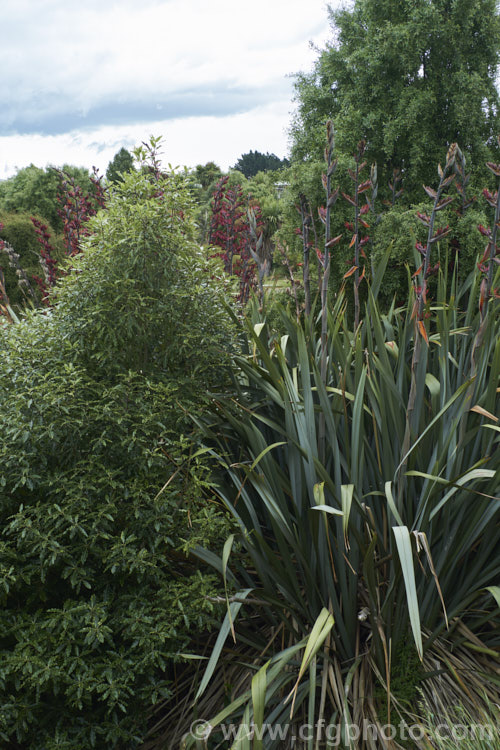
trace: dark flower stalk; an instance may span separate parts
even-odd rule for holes
[[[456,174],[448,174],[454,165],[456,155],[457,145],[453,143],[448,152],[444,171],[439,164],[438,169],[440,180],[437,191],[429,187],[424,186],[425,193],[433,199],[433,208],[430,216],[422,213],[417,213],[418,218],[428,228],[426,247],[417,242],[416,247],[423,257],[422,263],[414,276],[418,276],[420,283],[416,290],[417,293],[412,315],[415,320],[415,329],[414,346],[411,367],[411,381],[406,413],[406,422],[405,433],[402,448],[402,461],[399,468],[399,476],[398,501],[401,502],[405,483],[404,477],[408,461],[407,457],[411,442],[418,430],[414,415],[417,392],[419,367],[422,353],[422,337],[428,345],[428,338],[424,318],[424,309],[427,299],[427,279],[433,273],[437,273],[439,265],[431,267],[431,251],[434,244],[449,233],[449,227],[434,229],[435,220],[437,212],[449,205],[454,198],[453,196],[442,197],[442,193],[454,180]]]
[[[395,206],[397,200],[401,197],[404,192],[404,188],[400,188],[399,185],[402,180],[401,170],[398,167],[393,170],[392,180],[389,180],[388,185],[391,192],[391,201],[383,201],[385,205],[393,207]]]
[[[323,272],[321,286],[321,349],[320,372],[322,382],[326,385],[327,379],[328,297],[328,285],[330,273],[330,248],[340,241],[341,235],[331,238],[331,228],[330,223],[331,211],[338,197],[339,189],[332,190],[331,182],[338,163],[333,157],[335,143],[333,125],[329,120],[327,126],[327,142],[324,155],[327,168],[326,174],[322,174],[322,180],[326,195],[326,208],[322,207],[318,208],[320,218],[325,225],[325,236],[324,253],[322,258],[318,252]],[[320,461],[324,461],[325,453],[325,423],[324,414],[321,414],[318,433],[318,444]]]
[[[362,161],[366,146],[366,142],[362,139],[358,144],[357,150],[354,155],[355,165],[355,170],[348,169],[349,175],[354,184],[354,196],[344,193],[342,193],[346,201],[354,207],[354,224],[352,225],[353,235],[349,247],[354,247],[354,255],[353,264],[349,270],[343,277],[346,278],[354,273],[354,296],[355,314],[354,329],[358,328],[360,316],[359,287],[361,281],[365,276],[365,265],[360,276],[360,252],[364,254],[361,248],[369,242],[369,237],[365,235],[360,238],[360,227],[366,230],[369,226],[362,216],[371,210],[371,205],[369,200],[364,206],[360,206],[359,196],[370,188],[374,189],[374,185],[371,178],[360,183],[360,174],[366,166],[366,161]]]
[[[426,194],[434,200],[431,216],[417,212],[417,216],[428,229],[427,238],[425,249],[420,243],[416,243],[416,248],[423,257],[423,261],[416,273],[420,280],[420,285],[417,289],[417,297],[416,318],[420,332],[426,339],[425,329],[422,325],[424,306],[426,302],[427,280],[432,273],[437,271],[436,267],[431,268],[431,256],[433,244],[444,238],[451,231],[448,226],[434,230],[436,214],[447,206],[454,200],[454,196],[441,197],[444,191],[455,180],[455,174],[448,174],[455,163],[457,144],[452,144],[448,152],[444,171],[439,164],[438,170],[440,181],[436,191],[429,187],[423,186]]]
[[[309,228],[312,222],[312,218],[308,210],[306,198],[304,194],[300,194],[300,209],[302,228],[303,252],[303,281],[305,296],[305,312],[308,316],[311,311],[310,274],[309,260],[310,254]]]
[[[492,296],[498,297],[496,290],[492,290],[494,271],[495,264],[500,264],[500,254],[497,242],[497,236],[500,223],[500,188],[493,194],[487,189],[483,189],[483,195],[487,202],[495,211],[492,229],[479,226],[479,230],[483,235],[487,236],[489,240],[484,253],[478,265],[479,270],[484,274],[480,290],[480,312],[482,321],[486,318],[489,301]],[[489,161],[486,165],[493,173],[498,178],[500,178],[500,165]],[[500,135],[498,139],[500,145]]]
[[[258,273],[259,297],[261,306],[264,301],[264,292],[263,281],[266,275],[269,273],[270,267],[269,259],[264,254],[264,239],[263,224],[260,207],[257,206],[249,208],[247,212],[249,229],[249,236],[248,249],[251,257],[256,265]]]

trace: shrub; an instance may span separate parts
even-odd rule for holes
[[[200,458],[190,457],[187,437],[193,430],[185,411],[200,414],[206,391],[224,386],[227,376],[224,364],[232,339],[232,328],[223,303],[223,290],[217,283],[218,268],[204,259],[195,243],[191,207],[183,176],[155,176],[144,172],[128,174],[114,190],[108,208],[93,218],[82,255],[72,260],[71,272],[59,283],[52,310],[32,313],[21,323],[1,328],[0,397],[0,586],[2,609],[0,616],[0,735],[5,743],[19,742],[26,749],[135,747],[144,735],[148,708],[170,693],[172,664],[187,645],[192,632],[201,633],[212,623],[214,580],[186,558],[185,551],[198,540],[219,537],[226,528],[225,520],[206,502],[207,476]]]
[[[417,217],[417,212],[425,213],[429,211],[429,204],[423,202],[410,208],[397,204],[381,215],[379,223],[374,226],[373,235],[373,265],[377,267],[390,246],[389,262],[380,296],[389,305],[395,296],[398,303],[404,303],[407,288],[408,268],[414,269],[415,243],[425,237],[425,230]],[[443,270],[447,265],[449,270],[453,269],[458,259],[458,278],[463,281],[472,270],[478,255],[483,252],[485,243],[477,229],[480,224],[489,224],[485,211],[478,207],[470,208],[461,216],[455,210],[451,208],[441,211],[440,224],[450,226],[452,231],[447,237],[439,242],[435,259],[440,261]],[[435,284],[431,288],[435,291]]]
[[[32,277],[42,275],[42,270],[40,264],[40,244],[32,220],[32,215],[25,213],[8,213],[0,215],[0,239],[8,243],[19,256],[19,263],[29,279],[35,293],[35,303],[40,302],[40,293]],[[6,289],[12,305],[17,309],[25,306],[27,301],[32,299],[30,294],[25,294],[23,289],[19,288],[17,272],[10,264],[7,254],[0,250],[0,267],[5,275]],[[52,235],[51,242],[56,252],[56,258],[60,260],[63,256],[62,236],[54,237],[52,228],[48,226],[48,232]],[[42,217],[34,216],[36,220],[43,222]]]

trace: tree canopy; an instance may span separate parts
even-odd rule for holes
[[[377,163],[384,177],[395,168],[403,169],[406,190],[411,194],[433,178],[435,166],[450,143],[457,142],[474,165],[481,166],[491,155],[489,150],[500,127],[498,93],[495,83],[500,47],[500,20],[495,0],[355,0],[352,6],[330,11],[333,38],[319,54],[312,72],[298,75],[296,81],[297,112],[291,128],[293,158],[300,160],[320,158],[323,145],[325,120],[334,119],[338,152],[352,153],[361,138],[367,141],[366,158]]]
[[[239,158],[233,168],[239,170],[248,178],[255,176],[259,171],[274,171],[286,167],[289,163],[287,159],[281,159],[277,156],[268,152],[264,154],[258,151],[251,151],[244,154]]]
[[[192,171],[192,175],[202,190],[206,190],[215,181],[219,180],[223,173],[218,165],[212,161],[210,161],[203,165],[199,164]]]
[[[106,177],[108,181],[116,183],[117,182],[122,181],[122,175],[134,169],[134,160],[132,154],[126,149],[123,146],[115,155],[108,165],[106,172]]]
[[[0,183],[0,211],[11,212],[21,212],[39,215],[56,231],[62,231],[63,221],[59,214],[60,205],[57,199],[61,181],[57,168],[50,167],[43,169],[32,165],[19,170],[15,175]],[[82,189],[85,194],[89,193],[92,187],[89,173],[87,169],[64,164],[61,171],[73,179]]]

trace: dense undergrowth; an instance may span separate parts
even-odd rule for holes
[[[383,725],[417,722],[426,710],[438,719],[459,705],[478,720],[499,703],[499,635],[500,455],[499,449],[500,319],[494,289],[498,281],[496,236],[489,230],[487,248],[475,269],[462,281],[457,264],[440,268],[432,261],[437,242],[447,232],[434,222],[441,208],[450,202],[445,191],[452,182],[457,149],[451,147],[436,189],[425,188],[435,204],[419,217],[428,228],[427,241],[418,248],[422,265],[408,282],[406,303],[387,306],[379,300],[390,251],[386,250],[358,307],[350,310],[342,288],[330,303],[326,294],[300,319],[285,309],[273,314],[273,328],[266,325],[266,306],[247,314],[248,351],[234,357],[233,373],[237,397],[217,399],[208,418],[199,422],[216,465],[218,494],[240,531],[229,538],[219,558],[200,548],[197,554],[223,572],[223,582],[231,584],[226,616],[204,675],[192,697],[206,722],[184,736],[182,747],[291,748],[304,726],[313,727],[303,748],[328,747],[320,728],[337,726],[342,748],[430,747],[428,735],[384,741]],[[378,729],[377,737],[350,738],[350,727],[361,727],[366,720]],[[328,277],[331,241],[327,230],[322,261],[324,277]],[[406,690],[401,681],[403,653],[418,667],[406,674]],[[286,737],[273,734],[268,728],[285,727]],[[325,180],[326,200],[330,204],[333,187]],[[231,743],[224,739],[229,727],[237,727]],[[333,172],[331,150],[326,152],[328,174]],[[498,194],[487,194],[489,204],[498,207]],[[428,284],[431,268],[436,279],[432,289]],[[228,673],[234,688],[227,691]],[[239,552],[230,554],[236,540]]]
[[[315,727],[302,746],[310,750],[329,747],[322,730],[335,726],[341,747],[359,750],[389,747],[381,727],[403,721],[424,727],[461,709],[474,719],[490,715],[499,701],[499,443],[500,321],[498,310],[499,192],[485,190],[482,207],[454,215],[453,185],[466,180],[463,155],[454,144],[415,215],[397,209],[367,225],[376,194],[376,171],[364,180],[361,141],[345,198],[350,212],[350,268],[338,272],[339,235],[334,234],[339,195],[333,129],[329,124],[320,218],[324,233],[313,237],[307,200],[301,210],[302,279],[292,278],[293,305],[282,306],[265,286],[239,316],[231,312],[222,268],[198,245],[188,178],[160,172],[152,143],[149,167],[129,174],[111,189],[105,208],[83,225],[77,249],[61,259],[59,276],[44,290],[44,311],[22,312],[2,296],[3,325],[0,329],[1,518],[0,733],[8,748],[190,748],[290,748],[301,727]],[[236,269],[245,260],[245,299],[250,288],[249,261],[267,241],[258,216],[247,217],[238,252],[224,256]],[[440,748],[430,729],[413,743],[398,735],[392,747]],[[352,739],[349,731],[368,721],[379,731],[378,738]],[[285,727],[285,737],[262,732],[263,727]],[[268,263],[265,255],[254,260],[257,273]],[[190,723],[201,718],[208,723],[189,733]],[[496,180],[500,165],[488,164]]]
[[[50,307],[25,314],[17,324],[0,326],[0,600],[0,742],[3,748],[87,748],[136,747],[145,735],[150,707],[171,694],[180,653],[213,626],[218,588],[216,578],[186,554],[192,544],[207,540],[210,545],[227,533],[227,522],[209,499],[207,470],[201,458],[193,457],[193,425],[186,412],[201,413],[205,390],[225,387],[228,382],[227,355],[234,343],[233,325],[224,307],[224,287],[216,280],[220,270],[206,260],[196,245],[189,192],[183,176],[145,173],[132,173],[114,190],[105,209],[94,218],[78,256],[67,261],[62,281],[51,290]]]

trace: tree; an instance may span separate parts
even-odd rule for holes
[[[498,92],[495,85],[500,46],[500,17],[494,0],[355,0],[352,7],[329,11],[334,38],[319,54],[312,73],[298,75],[296,82],[297,112],[291,128],[293,159],[320,159],[325,120],[334,118],[337,148],[340,153],[353,154],[359,139],[367,140],[366,159],[378,163],[381,184],[385,183],[394,168],[401,168],[407,197],[414,199],[422,185],[431,183],[443,151],[453,142],[457,142],[477,169],[490,157],[500,125]]]
[[[212,161],[210,161],[204,165],[198,164],[191,173],[197,185],[204,191],[213,183],[221,178],[223,174],[219,166]]]
[[[60,171],[62,171],[76,183],[85,194],[92,192],[92,183],[88,170],[70,165],[64,165],[61,170],[50,167],[44,169],[31,165],[18,171],[15,175],[0,183],[0,210],[7,212],[22,212],[41,216],[57,232],[62,231],[63,221],[59,213],[60,205],[58,201],[58,196],[60,189]]]
[[[239,170],[248,178],[255,176],[259,171],[274,171],[285,167],[289,165],[288,159],[281,159],[274,154],[268,152],[264,154],[258,151],[251,151],[242,155],[234,165],[234,169]]]
[[[132,154],[126,149],[123,146],[115,155],[108,165],[106,172],[106,179],[110,182],[116,183],[122,181],[122,175],[134,169],[134,160]]]
[[[186,558],[185,550],[205,536],[213,538],[227,525],[204,496],[208,476],[199,458],[189,453],[194,425],[187,413],[200,416],[207,389],[223,389],[227,381],[227,354],[233,339],[232,326],[217,279],[221,269],[204,257],[196,243],[190,192],[184,175],[129,172],[113,191],[107,207],[90,220],[89,233],[82,240],[83,252],[71,259],[71,271],[60,281],[50,314],[32,313],[19,323],[0,326],[0,704],[0,735],[5,747],[20,743],[24,749],[137,747],[144,733],[149,708],[171,692],[173,663],[188,646],[193,634],[206,632],[213,616],[209,596],[217,593],[211,578]]]

